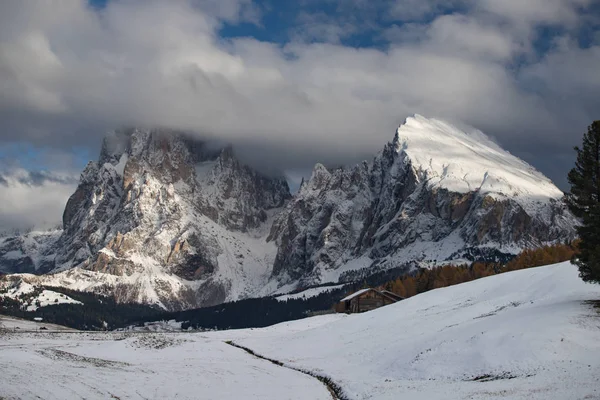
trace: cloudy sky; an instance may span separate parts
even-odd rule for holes
[[[565,176],[574,161],[572,146],[578,143],[588,124],[600,115],[600,0],[300,0],[293,2],[274,0],[197,0],[165,1],[143,0],[0,1],[0,227],[50,226],[59,220],[65,203],[85,162],[96,158],[104,131],[126,124],[159,125],[195,131],[200,135],[231,141],[250,158],[290,171],[304,171],[317,161],[333,164],[352,163],[370,156],[392,138],[395,128],[410,114],[444,118],[472,125],[496,139],[502,146],[542,170],[564,190],[568,189]]]

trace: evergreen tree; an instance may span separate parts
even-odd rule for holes
[[[579,253],[575,261],[579,268],[581,278],[585,281],[600,283],[600,121],[594,121],[588,128],[588,132],[584,135],[582,147],[575,147],[577,154],[576,166],[569,172],[568,179],[572,189],[567,196],[567,203],[572,213],[581,219],[581,225],[578,229],[578,234],[580,238]]]

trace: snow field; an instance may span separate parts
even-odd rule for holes
[[[39,322],[12,317],[0,315],[0,338],[3,331],[10,331],[17,332],[17,330],[22,331],[38,331],[42,327],[46,328],[49,331],[75,331],[77,330],[60,325],[47,323],[43,321]]]
[[[350,399],[543,399],[600,399],[600,313],[588,302],[600,299],[600,285],[585,284],[579,279],[576,267],[567,262],[554,265],[511,272],[425,293],[367,313],[354,315],[328,315],[283,323],[266,328],[197,333],[11,333],[4,332],[0,344],[0,397],[29,399],[38,396],[48,399],[83,398],[160,399],[165,398],[200,399],[331,399],[330,394],[321,382],[289,367],[331,378],[343,391],[344,397]],[[262,356],[282,362],[283,367],[255,357],[228,344],[227,340],[243,346]]]
[[[577,269],[568,262],[554,265],[507,273],[425,293],[377,310],[341,319],[317,328],[268,338],[251,336],[238,340],[240,344],[264,356],[276,359],[294,367],[313,371],[329,376],[342,387],[350,399],[391,399],[404,398],[429,399],[455,399],[508,397],[512,399],[547,399],[600,398],[600,315],[586,301],[600,299],[600,286],[583,283],[578,277]]]
[[[69,399],[74,398],[101,399],[111,398],[128,399],[301,399],[327,400],[332,399],[325,386],[317,380],[299,372],[284,368],[252,356],[242,350],[229,345],[218,339],[209,339],[201,335],[175,334],[171,335],[151,334],[120,335],[107,333],[93,334],[80,333],[55,335],[47,334],[11,336],[0,343],[0,357],[3,361],[0,365],[0,397],[10,399]]]

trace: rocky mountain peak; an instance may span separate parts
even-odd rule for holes
[[[166,308],[180,308],[220,302],[229,296],[236,298],[244,293],[231,293],[231,286],[240,285],[233,276],[246,274],[248,268],[256,273],[256,265],[267,264],[268,245],[252,245],[268,229],[270,217],[291,197],[285,178],[266,176],[239,161],[232,147],[217,148],[183,133],[162,129],[127,128],[109,133],[103,142],[98,162],[89,162],[82,174],[78,188],[68,201],[64,213],[62,234],[53,236],[54,243],[44,242],[52,257],[39,272],[61,272],[85,275],[82,285],[92,288],[98,285],[124,285],[129,288],[117,296],[124,301],[156,302]],[[23,263],[13,265],[20,271],[24,270]],[[20,241],[13,241],[12,247],[19,245]]]
[[[89,163],[82,173],[79,186],[69,200],[63,216],[64,230],[44,235],[34,234],[0,240],[0,270],[11,272],[54,272],[39,279],[45,284],[109,293],[119,300],[152,303],[171,310],[210,305],[251,296],[269,295],[283,287],[290,289],[322,283],[351,281],[391,269],[407,272],[415,267],[470,260],[501,261],[522,249],[574,238],[577,221],[565,208],[560,190],[530,165],[508,153],[479,131],[461,129],[446,122],[415,115],[398,128],[393,139],[371,160],[356,165],[330,169],[319,163],[292,198],[285,178],[266,175],[239,161],[233,146],[215,146],[180,132],[163,129],[130,128],[111,132],[104,141],[98,161]]]
[[[397,130],[393,144],[396,151],[408,157],[413,167],[431,187],[437,187],[460,193],[476,191],[494,196],[495,194],[512,196],[526,208],[533,201],[547,201],[561,199],[564,194],[546,177],[529,164],[506,151],[482,132],[474,129],[463,130],[447,122],[435,119],[428,119],[419,115],[409,118]]]
[[[493,260],[508,257],[519,249],[574,237],[576,221],[562,203],[562,192],[547,178],[528,164],[502,149],[479,130],[464,131],[446,122],[415,115],[398,128],[393,139],[371,162],[328,172],[322,165],[316,165],[311,177],[275,222],[270,238],[279,244],[273,272],[284,281],[302,280],[306,284],[347,279],[353,271],[370,272],[417,263],[424,265],[463,259]]]

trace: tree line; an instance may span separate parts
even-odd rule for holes
[[[0,309],[2,314],[31,320],[35,317],[41,317],[45,323],[51,323],[65,326],[81,330],[110,330],[137,323],[142,320],[156,320],[164,311],[148,305],[133,303],[118,303],[113,297],[105,296],[89,292],[84,292],[58,287],[51,287],[41,286],[30,293],[24,294],[16,299],[0,296]],[[55,304],[37,308],[35,311],[29,311],[23,306],[25,301],[36,297],[45,289],[61,293],[75,300],[82,302],[84,304]]]
[[[386,282],[382,287],[403,297],[410,297],[430,290],[454,285],[493,275],[511,271],[557,263],[573,259],[578,253],[579,240],[568,244],[556,244],[534,249],[526,249],[506,264],[475,262],[471,264],[438,266],[430,269],[422,269],[415,273]]]

